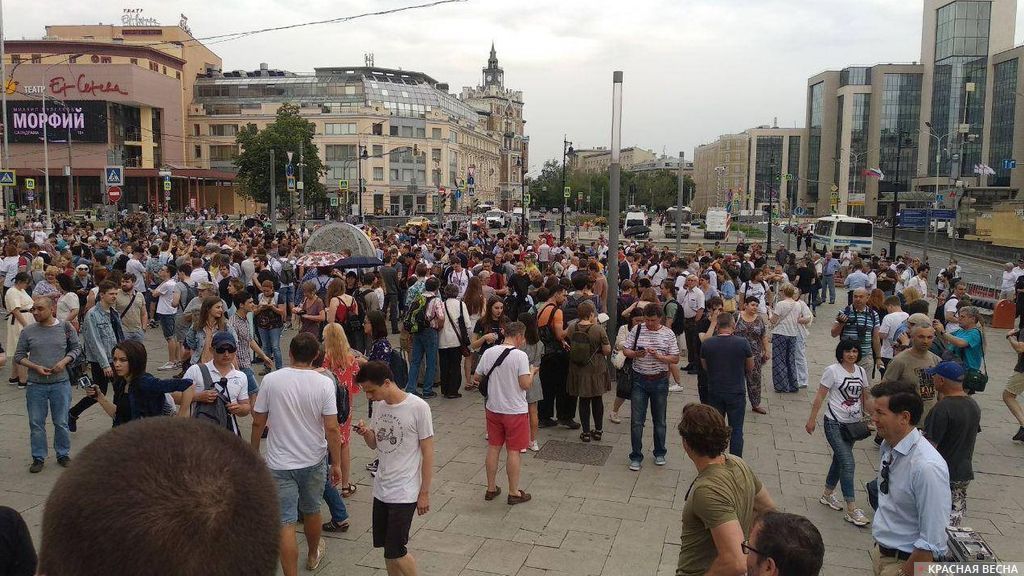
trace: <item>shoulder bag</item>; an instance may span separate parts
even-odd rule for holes
[[[488,384],[490,376],[494,371],[505,359],[514,348],[510,346],[503,351],[498,357],[494,363],[485,374],[481,376],[478,386],[480,393],[486,398],[488,395]]]
[[[829,410],[840,429],[840,433],[843,440],[852,444],[858,441],[863,440],[871,436],[871,432],[866,422],[862,420],[851,423],[846,423],[840,422],[829,404]],[[866,371],[862,376],[865,383],[867,382]],[[864,369],[858,366],[860,372]]]
[[[961,354],[965,367],[964,388],[970,395],[979,392],[984,392],[986,388],[988,380],[987,371],[987,364],[985,352],[985,341],[983,331],[980,326],[976,328],[980,333],[983,364],[981,371],[975,369],[966,367],[966,356],[962,349]]]
[[[460,345],[460,353],[464,358],[473,355],[469,345],[470,342],[464,320],[464,316],[462,312],[463,304],[459,300],[460,311],[458,325],[453,321],[449,310],[447,306],[447,302],[444,303],[445,313],[455,332]]]

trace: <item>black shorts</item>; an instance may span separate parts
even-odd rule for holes
[[[398,559],[404,557],[407,553],[406,545],[408,541],[411,524],[417,508],[417,503],[386,503],[374,498],[372,513],[372,524],[373,546],[377,548],[384,547],[384,559]]]

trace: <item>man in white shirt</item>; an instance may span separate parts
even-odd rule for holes
[[[472,276],[471,272],[463,267],[461,258],[454,254],[452,261],[452,269],[449,276],[448,282],[458,287],[459,291],[458,297],[461,299],[465,294],[469,281]]]
[[[897,329],[909,318],[909,314],[902,311],[900,299],[896,296],[888,296],[884,302],[887,312],[879,327],[879,337],[881,341],[880,352],[882,363],[881,373],[884,375],[885,369],[894,356],[893,340],[892,338],[896,333]]]
[[[1002,279],[1000,289],[1000,298],[1013,301],[1015,298],[1015,284],[1018,276],[1015,272],[1016,270],[1010,262],[1004,263],[1004,270],[1002,274]]]
[[[424,515],[430,510],[429,495],[433,471],[433,431],[430,407],[422,398],[406,392],[397,384],[387,363],[372,361],[361,366],[355,381],[365,392],[369,401],[373,402],[373,414],[370,426],[363,419],[353,425],[353,430],[362,436],[368,447],[377,451],[378,463],[373,486],[372,535],[374,548],[383,548],[388,574],[414,576],[418,573],[415,561],[406,548],[413,514]]]
[[[160,324],[163,335],[167,343],[169,360],[159,368],[162,370],[170,370],[178,365],[180,347],[175,337],[176,319],[182,293],[177,288],[177,270],[174,264],[168,263],[160,268],[159,274],[160,284],[152,293],[157,297],[156,316]]]
[[[205,364],[194,364],[183,375],[184,379],[192,381],[195,387],[195,402],[214,403],[219,397],[225,401],[229,415],[230,430],[240,437],[240,431],[235,417],[247,415],[250,411],[247,376],[242,372],[234,368],[237,350],[237,343],[233,335],[226,331],[220,331],[213,334],[211,348],[214,354],[213,359]],[[208,373],[210,381],[208,386],[206,379]],[[202,370],[205,365],[207,373]]]
[[[289,348],[290,366],[264,376],[253,414],[251,445],[258,453],[262,434],[268,424],[274,431],[268,437],[265,460],[277,487],[281,516],[280,555],[282,570],[286,576],[295,576],[298,572],[298,552],[294,525],[301,511],[308,550],[306,568],[311,571],[318,568],[325,552],[325,546],[321,538],[322,529],[320,503],[327,482],[326,455],[330,454],[330,485],[336,485],[341,480],[341,436],[338,429],[335,385],[329,378],[316,372],[312,365],[319,353],[319,343],[313,335],[299,332],[291,341]]]
[[[485,500],[491,501],[500,494],[502,490],[495,484],[501,448],[506,447],[506,468],[508,479],[508,489],[507,504],[512,505],[527,502],[532,498],[529,494],[519,489],[521,461],[521,451],[528,447],[530,440],[530,429],[527,394],[532,384],[533,377],[527,354],[519,349],[525,342],[525,325],[517,321],[506,325],[504,344],[489,347],[481,357],[473,381],[479,385],[486,378],[487,393],[485,407],[488,448],[485,463],[487,482]]]
[[[667,279],[670,265],[670,260],[667,256],[659,262],[648,268],[647,275],[651,281],[651,285],[657,289],[661,286],[662,281]]]
[[[684,285],[684,291],[676,297],[683,308],[684,316],[684,332],[686,336],[687,365],[682,369],[693,375],[698,372],[699,358],[699,345],[697,324],[703,316],[705,307],[705,294],[698,286],[698,277],[692,274],[687,276]]]
[[[928,287],[928,279],[929,269],[926,265],[922,265],[919,270],[918,274],[909,279],[906,283],[906,288],[913,287],[921,294],[922,298],[927,298],[929,294]]]
[[[951,334],[959,330],[960,326],[958,320],[958,306],[960,302],[964,297],[966,292],[966,283],[960,282],[954,286],[952,294],[948,297],[943,307],[943,315],[945,322],[946,331]]]

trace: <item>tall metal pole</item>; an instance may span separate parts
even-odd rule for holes
[[[566,161],[568,145],[567,135],[564,135],[563,142],[563,154],[562,177],[563,206],[562,208],[560,228],[560,244],[565,242],[566,213],[567,201],[564,192],[566,184]]]
[[[48,140],[48,133],[47,131],[48,123],[46,111],[46,93],[44,89],[43,96],[42,110],[43,122],[44,167],[45,206],[46,218],[45,227],[49,227],[51,222],[50,190],[49,171]]]
[[[897,240],[898,217],[900,176],[900,165],[902,153],[903,137],[904,132],[897,132],[897,148],[896,171],[894,186],[892,209],[892,215],[891,236],[889,246],[889,253],[891,258],[895,258],[897,251]]]
[[[272,229],[272,235],[276,234],[277,222],[277,209],[276,202],[275,179],[275,151],[272,149],[269,150],[270,158],[270,212],[269,217]]]
[[[771,186],[772,182],[772,176],[774,169],[774,150],[770,156],[769,177],[766,183],[766,187],[768,188],[769,202],[768,227],[766,249],[766,254],[771,254],[772,250],[774,204],[773,193]]]
[[[682,210],[684,206],[684,179],[685,153],[680,150],[679,155],[678,186],[677,188],[676,233],[675,254],[678,258],[682,253],[682,237],[681,233],[682,217]]]
[[[529,233],[528,208],[525,199],[525,179],[527,170],[527,166],[525,164],[521,164],[521,196],[522,218],[522,234],[524,238],[528,240]],[[522,163],[521,157],[519,162]]]
[[[304,143],[300,141],[299,160],[298,164],[300,171],[299,180],[297,185],[299,190],[300,198],[300,208],[302,212],[301,230],[304,230],[306,226],[306,208],[304,200],[304,170],[303,153]]]
[[[357,176],[358,180],[357,187],[358,192],[359,222],[365,224],[365,219],[363,207],[363,182],[361,174],[362,152],[363,152],[357,144]]]
[[[0,121],[3,125],[3,167],[10,170],[9,147],[7,117],[7,99],[6,95],[7,77],[5,59],[4,33],[3,12],[3,1],[0,0],[0,108],[2,108]],[[9,199],[8,187],[3,187],[0,198],[3,202],[3,217],[6,221],[7,205]],[[10,193],[13,196],[13,187]]]
[[[609,168],[609,248],[606,267],[608,287],[606,309],[610,319],[607,323],[607,329],[610,339],[617,335],[618,327],[615,321],[617,317],[618,282],[619,213],[620,195],[620,154],[621,132],[622,88],[623,75],[622,71],[614,71],[613,76],[611,148],[611,162]],[[609,363],[609,371],[614,369]]]

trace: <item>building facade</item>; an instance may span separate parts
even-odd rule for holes
[[[590,173],[600,173],[609,169],[611,162],[611,151],[606,147],[574,149],[570,164],[572,169]],[[652,151],[636,147],[621,148],[619,160],[621,170],[632,171],[636,166],[657,160],[657,155]]]
[[[696,190],[691,206],[695,212],[703,212],[712,207],[725,207],[735,215],[749,214],[770,209],[773,202],[775,210],[787,213],[798,201],[803,184],[799,177],[807,143],[806,130],[799,128],[783,128],[762,126],[736,134],[721,135],[715,142],[699,146],[695,149],[693,178]]]

